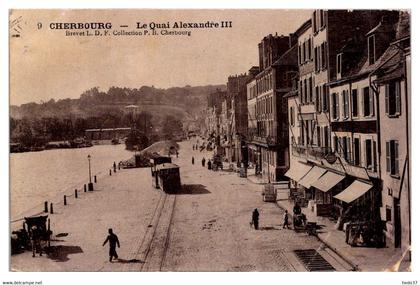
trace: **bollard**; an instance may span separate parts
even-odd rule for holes
[[[97,176],[95,174],[94,179],[94,183],[97,183]]]
[[[48,201],[45,201],[44,204],[44,212],[47,213],[48,213]]]
[[[112,174],[112,170],[110,168],[109,173],[110,177]]]
[[[67,205],[66,195],[64,195],[64,205]]]
[[[53,208],[53,203],[50,203],[50,214],[53,214],[54,213]]]
[[[87,191],[86,184],[84,184],[84,192],[86,192]]]
[[[74,194],[75,192],[75,197],[77,200],[78,196],[78,192],[76,188]]]

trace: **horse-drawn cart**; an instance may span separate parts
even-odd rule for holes
[[[39,216],[25,217],[22,229],[12,232],[11,245],[12,254],[18,253],[24,250],[32,250],[34,257],[36,252],[42,255],[43,250],[46,246],[50,246],[50,242],[52,234],[48,217],[48,215],[44,216]]]

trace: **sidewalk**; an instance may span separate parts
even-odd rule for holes
[[[360,271],[410,271],[410,261],[401,260],[403,255],[400,249],[390,248],[389,247],[383,248],[352,247],[345,242],[345,232],[335,229],[335,223],[324,217],[316,217],[312,211],[307,208],[303,208],[302,210],[307,217],[308,221],[316,221],[322,228],[317,235],[320,240],[346,261],[353,266],[354,269]],[[277,203],[281,208],[286,209],[291,213],[293,212],[293,205],[291,201],[287,200],[277,200]]]

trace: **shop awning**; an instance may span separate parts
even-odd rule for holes
[[[351,185],[344,190],[338,194],[333,197],[347,203],[349,203],[355,200],[360,197],[373,187],[373,185],[363,182],[359,180],[355,180]]]
[[[327,192],[345,178],[345,176],[343,175],[337,174],[333,172],[329,171],[328,171],[316,181],[312,184],[312,186],[324,192]]]
[[[299,185],[300,184],[306,188],[310,188],[314,182],[318,180],[326,171],[326,170],[317,166],[313,166],[311,170],[299,181]]]
[[[300,163],[297,165],[295,165],[290,168],[285,174],[285,176],[290,178],[294,180],[294,181],[298,181],[310,171],[311,167],[311,166],[304,164]]]

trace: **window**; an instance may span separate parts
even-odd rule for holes
[[[300,79],[299,84],[299,99],[302,104],[303,102],[303,83]]]
[[[334,149],[338,154],[339,152],[338,137],[336,136],[334,136]]]
[[[337,60],[336,64],[337,76],[340,77],[341,77],[341,74],[342,70],[341,72],[342,60],[342,55],[341,53],[337,55]]]
[[[317,85],[315,88],[315,100],[316,110],[317,112],[321,112],[321,100],[319,92],[319,88]]]
[[[309,79],[308,89],[309,87],[309,102],[311,102],[312,104],[313,100],[313,83],[312,83],[313,81],[311,76]]]
[[[314,52],[315,54],[314,55],[315,59],[314,57],[315,61],[315,71],[318,72],[319,70],[319,48],[317,47],[315,47]]]
[[[313,33],[316,33],[317,31],[317,24],[316,17],[317,19],[316,15],[316,11],[314,11],[312,17],[312,23]]]
[[[354,165],[359,166],[360,164],[360,139],[358,138],[354,138]]]
[[[390,207],[388,206],[386,206],[386,220],[387,222],[392,220],[392,212]]]
[[[343,115],[346,120],[349,116],[349,95],[348,90],[343,90],[342,92],[343,108]]]
[[[350,138],[351,137],[342,137],[342,154],[344,158],[347,162],[350,162],[351,158]]]
[[[352,115],[353,117],[357,117],[358,115],[358,91],[357,89],[353,89],[352,92]]]
[[[324,11],[322,10],[319,11],[320,19],[320,27],[323,28],[325,24],[324,19]]]
[[[326,46],[326,42],[325,42],[321,44],[321,63],[322,61],[321,68],[324,69],[325,69],[327,65],[327,59],[326,54],[327,56]]]
[[[368,38],[368,51],[369,65],[374,64],[376,60],[375,55],[375,37],[376,36],[372,35]]]
[[[305,104],[306,103],[308,102],[307,97],[308,99],[307,95],[308,97],[307,90],[307,81],[308,80],[304,79],[304,83],[303,90],[304,88],[304,93],[303,98],[304,96],[303,100]]]
[[[342,147],[341,152],[342,154],[345,159],[346,160],[347,160],[348,146],[347,142],[347,138],[346,137],[342,137],[341,140],[342,141],[341,144],[341,149]]]
[[[365,141],[365,148],[366,164],[366,168],[370,169],[374,169],[373,159],[373,155],[374,151],[372,144],[372,140],[369,139]]]
[[[321,128],[318,126],[317,125],[316,131],[317,137],[317,141],[316,139],[317,143],[317,146],[321,146]]]
[[[329,127],[324,127],[324,144],[323,146],[328,148],[330,146],[329,133]]]
[[[329,108],[329,91],[328,87],[324,84],[322,87],[322,93],[323,99],[322,97],[323,105],[323,110],[324,112],[328,112]]]
[[[332,96],[332,111],[333,119],[338,120],[339,118],[339,104],[338,95],[337,93],[333,93]]]
[[[396,116],[401,114],[401,90],[400,81],[394,81],[385,85],[385,104],[386,114],[389,116]]]
[[[369,116],[373,116],[374,112],[373,107],[373,95],[370,91],[369,87],[365,87],[364,89],[363,87],[363,97],[364,115],[365,117]]]
[[[320,47],[319,56],[319,70],[322,70],[324,65],[324,61],[323,63],[324,57],[324,44],[322,43]]]
[[[311,60],[312,58],[312,41],[310,37],[308,40],[308,60]]]
[[[392,175],[399,175],[399,162],[398,145],[398,141],[394,140],[391,140],[386,142],[386,171]]]
[[[290,120],[289,122],[291,126],[294,126],[295,122],[294,121],[294,108],[292,107],[290,107]]]

